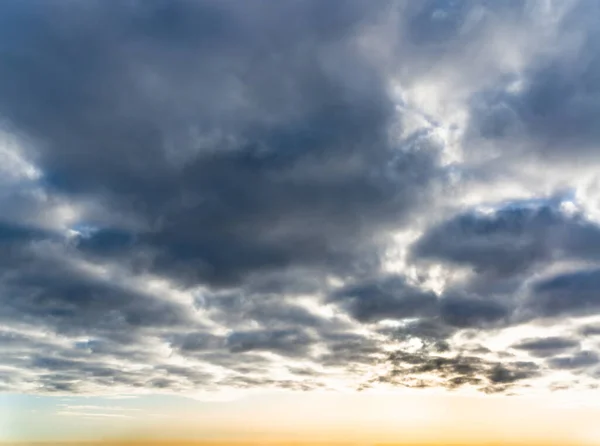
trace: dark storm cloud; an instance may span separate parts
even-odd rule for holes
[[[1,260],[2,319],[40,326],[60,336],[87,337],[73,342],[73,349],[33,361],[36,369],[60,371],[61,376],[46,373],[43,385],[64,392],[82,388],[73,378],[80,372],[89,377],[84,361],[116,361],[152,363],[152,342],[165,342],[178,354],[233,370],[254,364],[269,365],[255,353],[270,352],[285,356],[306,356],[314,342],[325,342],[334,363],[363,357],[362,350],[351,351],[366,340],[335,340],[332,334],[349,326],[320,316],[282,296],[318,290],[325,274],[347,275],[377,267],[386,232],[405,222],[409,212],[421,203],[439,172],[437,148],[424,136],[405,142],[391,140],[389,130],[400,118],[387,91],[387,81],[357,42],[364,26],[379,20],[387,5],[357,1],[327,2],[313,1],[245,4],[232,1],[156,1],[144,2],[31,3],[10,1],[0,5],[0,116],[10,130],[28,140],[21,153],[37,167],[42,176],[32,184],[49,196],[78,206],[78,220],[71,223],[78,234],[70,238],[29,225],[0,221],[0,242],[10,250]],[[208,292],[193,308],[131,286],[130,274],[160,273],[182,288],[199,285],[226,288],[226,295]],[[218,336],[196,321],[199,313],[228,328],[229,336]],[[147,376],[151,388],[180,388],[166,376]],[[123,275],[110,280],[85,268],[106,265]],[[142,378],[123,372],[120,382],[143,387]],[[32,214],[43,215],[49,203],[34,200]],[[107,385],[115,377],[106,372],[89,382]]]
[[[170,340],[170,344],[179,348],[184,352],[189,352],[206,351],[217,350],[225,346],[225,338],[205,332],[196,332],[183,335],[174,335]]]
[[[600,270],[593,269],[561,274],[550,278],[539,281],[533,285],[532,293],[527,303],[527,310],[534,312],[544,317],[579,316],[597,314],[600,310],[600,296],[598,292],[600,285]]]
[[[471,328],[489,326],[502,321],[508,318],[510,314],[509,309],[503,305],[490,299],[450,296],[441,300],[441,316],[443,321],[451,326],[463,328]]]
[[[402,322],[399,327],[378,329],[378,333],[385,336],[391,341],[407,342],[413,340],[419,340],[422,346],[419,352],[397,352],[383,362],[394,365],[393,371],[380,377],[375,381],[418,387],[441,385],[450,389],[465,386],[474,386],[485,392],[503,392],[519,381],[537,376],[538,372],[536,364],[514,362],[504,363],[483,357],[491,350],[473,348],[465,355],[459,352],[451,344],[452,337],[459,332],[469,329],[478,331],[510,325],[511,312],[515,310],[490,298],[452,294],[439,296],[409,285],[400,276],[387,276],[377,279],[371,279],[348,286],[333,293],[329,300],[345,310],[358,321],[371,323],[386,319],[394,319]],[[386,352],[376,344],[370,345],[363,340],[357,339],[358,345],[352,345],[350,357],[346,360],[347,344],[342,342],[338,348],[329,341],[331,353],[325,357],[320,358],[320,362],[336,364],[339,356],[349,362],[371,364],[380,363]]]
[[[451,183],[468,159],[445,165],[455,126],[433,110],[466,109],[470,114],[464,156],[473,155],[469,137],[490,139],[500,147],[535,148],[533,152],[591,154],[599,135],[593,124],[598,110],[595,8],[574,9],[558,26],[569,37],[581,22],[581,40],[570,58],[560,49],[527,61],[527,50],[508,59],[523,60],[522,88],[509,90],[504,80],[515,76],[472,70],[464,64],[502,66],[503,33],[525,23],[534,7],[523,1],[496,2],[428,0],[423,2],[346,0],[222,1],[217,0],[42,2],[8,0],[0,3],[0,130],[19,141],[13,155],[0,140],[0,164],[14,155],[34,165],[37,173],[0,179],[0,324],[9,328],[0,332],[0,389],[87,394],[112,388],[184,393],[196,389],[275,387],[304,391],[326,386],[330,370],[361,378],[383,362],[393,370],[377,380],[398,385],[458,387],[470,385],[487,392],[502,392],[548,371],[538,364],[519,362],[479,345],[486,336],[517,323],[596,313],[600,308],[597,265],[578,272],[543,274],[537,269],[559,261],[599,261],[600,227],[582,215],[565,213],[552,205],[500,204],[487,216],[462,207],[462,177]],[[595,366],[597,355],[577,348],[579,340],[550,338],[512,346],[537,356],[546,351],[545,367],[579,372]],[[410,234],[425,233],[409,250],[408,271],[387,274],[388,248],[404,250],[392,235],[407,229]],[[430,265],[441,270],[443,289],[433,293],[426,285]],[[464,280],[453,280],[457,265],[476,272]],[[421,340],[418,352],[389,351]],[[468,104],[445,103],[453,95],[470,98]],[[272,370],[287,370],[293,378],[275,379]]]
[[[83,393],[104,389],[128,387],[141,389],[146,388],[177,392],[196,387],[210,389],[227,382],[219,376],[197,370],[207,364],[222,367],[225,374],[259,374],[254,379],[257,385],[281,385],[278,381],[271,380],[268,375],[272,362],[252,353],[272,352],[285,357],[301,357],[307,355],[311,346],[320,339],[306,334],[302,326],[328,327],[324,321],[300,310],[298,306],[281,302],[261,317],[261,312],[249,306],[255,320],[266,326],[274,325],[288,328],[235,331],[226,337],[214,335],[192,317],[195,309],[164,298],[133,289],[118,281],[110,282],[68,264],[60,264],[54,256],[68,254],[69,245],[55,240],[40,251],[33,248],[31,239],[19,235],[28,231],[13,230],[11,234],[10,262],[1,265],[3,295],[0,316],[7,324],[27,324],[62,337],[63,341],[58,344],[7,331],[0,336],[0,365],[7,367],[32,371],[40,392]],[[175,370],[156,349],[162,347],[161,340],[166,341],[177,353],[188,357],[188,366]],[[30,377],[14,374],[13,385],[28,388],[32,383]],[[64,336],[74,338],[70,346],[64,346]],[[222,300],[223,308],[230,308],[226,298]],[[233,327],[236,320],[227,319]]]
[[[599,286],[597,269],[588,269],[540,276],[529,279],[541,268],[560,262],[597,262],[600,244],[600,225],[579,214],[567,214],[554,206],[515,202],[490,213],[464,212],[429,229],[411,248],[412,258],[418,261],[440,261],[450,266],[469,266],[475,274],[456,288],[447,290],[448,297],[440,299],[442,319],[449,325],[465,328],[472,327],[505,327],[524,322],[548,318],[597,314],[600,310],[596,291]],[[465,289],[473,294],[470,301],[464,301]],[[543,354],[531,345],[532,354]]]
[[[9,333],[3,333],[0,345],[0,365],[14,370],[13,390],[44,392],[90,392],[122,386],[134,388],[145,388],[148,377],[147,373],[130,371],[131,367],[147,366],[162,361],[152,340],[162,330],[186,326],[192,327],[195,323],[186,313],[185,309],[166,301],[88,277],[80,271],[58,267],[55,262],[31,263],[26,267],[22,264],[17,272],[3,269],[2,302],[0,317]],[[24,326],[37,333],[37,338],[17,333]],[[11,334],[12,327],[17,327],[17,331]],[[15,371],[26,370],[24,375]],[[75,340],[82,337],[88,340]]]
[[[258,330],[234,332],[227,337],[226,345],[232,353],[242,353],[254,351],[273,351],[286,356],[296,356],[306,354],[307,350],[315,341],[308,333],[298,329],[289,329],[285,330]]]
[[[393,276],[386,278],[368,281],[345,288],[334,293],[329,300],[333,302],[338,302],[352,317],[361,322],[373,322],[384,319],[404,319],[432,315],[435,311],[437,304],[437,297],[434,293],[421,290],[408,284],[402,277]]]
[[[559,157],[562,161],[577,162],[583,157],[596,157],[600,133],[596,124],[600,113],[600,64],[597,21],[600,17],[600,7],[596,2],[580,1],[562,20],[558,27],[558,37],[555,45],[561,49],[543,54],[530,63],[521,75],[522,88],[512,92],[505,84],[476,95],[472,112],[473,119],[472,126],[475,133],[499,144],[505,143],[503,149],[509,152],[531,148],[550,157]]]
[[[488,298],[461,296],[451,294],[439,297],[434,293],[408,284],[405,278],[398,276],[388,276],[356,283],[336,291],[328,298],[329,302],[335,303],[358,321],[365,323],[377,322],[386,319],[404,320],[419,319],[419,323],[436,320],[440,323],[448,326],[446,330],[441,330],[438,334],[432,333],[428,335],[426,331],[436,331],[434,326],[427,328],[425,324],[417,327],[409,323],[404,329],[407,336],[411,334],[416,337],[433,338],[452,332],[451,327],[465,328],[492,325],[510,317],[510,310],[500,303]]]
[[[434,259],[470,267],[477,273],[503,277],[525,273],[534,267],[560,258],[583,259],[597,259],[600,246],[600,227],[580,216],[569,216],[560,211],[548,206],[521,207],[517,205],[497,210],[490,214],[471,212],[460,214],[429,230],[412,248],[414,258]]]
[[[39,229],[12,223],[4,222],[0,222],[0,244],[6,249],[17,244],[25,242],[32,242],[36,240],[42,240],[47,238],[51,235],[42,230]]]
[[[35,322],[51,327],[59,332],[75,334],[92,333],[96,329],[110,336],[113,329],[116,336],[133,334],[136,329],[163,327],[171,327],[192,323],[192,319],[178,306],[167,301],[94,278],[87,276],[76,270],[59,266],[48,261],[27,265],[21,264],[17,274],[13,273],[3,281],[2,287],[4,294],[0,318],[9,321]]]
[[[334,5],[311,1],[248,5],[235,2],[158,2],[117,4],[96,1],[80,5],[41,5],[33,11],[32,5],[10,2],[4,7],[3,26],[5,62],[0,70],[0,113],[16,128],[41,142],[32,155],[44,172],[45,185],[63,194],[97,200],[110,213],[132,215],[135,228],[101,227],[80,239],[79,249],[92,256],[118,258],[134,267],[162,272],[190,283],[235,284],[250,274],[299,266],[344,270],[356,263],[355,255],[371,247],[379,231],[399,222],[421,197],[436,170],[435,153],[390,143],[387,131],[396,118],[381,77],[352,40],[362,25],[373,21],[383,7],[360,2],[339,2]]]
[[[482,29],[494,19],[498,20],[499,17],[516,19],[524,13],[525,2],[521,0],[512,0],[504,2],[481,2],[470,0],[449,1],[445,0],[427,0],[419,3],[410,2],[407,7],[410,17],[407,21],[406,36],[424,52],[438,51],[446,49],[458,43],[466,44],[480,33]],[[473,26],[472,17],[475,13],[484,11],[488,14]]]
[[[553,356],[562,353],[566,350],[570,350],[579,346],[579,341],[570,338],[560,337],[547,337],[545,338],[537,338],[524,340],[512,346],[512,348],[523,350],[534,356]]]
[[[77,245],[80,250],[85,253],[89,252],[102,255],[107,255],[116,254],[132,248],[135,242],[135,238],[133,234],[123,231],[111,229],[101,229],[87,237],[81,237],[78,241]]]
[[[187,310],[176,303],[134,288],[116,278],[110,280],[93,274],[77,263],[77,259],[69,249],[67,242],[56,235],[21,237],[25,230],[12,230],[10,240],[7,236],[2,243],[7,247],[0,262],[0,320],[5,328],[0,345],[0,364],[5,367],[29,370],[35,374],[15,374],[15,388],[30,389],[32,385],[42,391],[81,391],[85,388],[102,387],[118,384],[136,383],[142,388],[143,377],[130,376],[127,365],[148,364],[158,360],[152,338],[162,330],[173,330],[183,326],[192,327],[197,324]],[[26,335],[31,331],[38,336]],[[60,371],[60,380],[55,376]]]

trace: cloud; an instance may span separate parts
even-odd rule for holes
[[[584,369],[596,365],[600,362],[600,358],[596,352],[592,351],[582,351],[570,356],[559,356],[549,359],[548,363],[552,367],[560,369]]]
[[[598,117],[598,92],[596,78],[600,65],[597,56],[597,29],[593,24],[600,12],[598,5],[587,2],[576,2],[561,16],[556,30],[551,37],[556,43],[556,50],[543,53],[532,61],[520,75],[520,88],[515,90],[506,85],[500,85],[479,96],[473,111],[472,129],[484,138],[502,145],[503,150],[511,151],[534,150],[550,159],[571,162],[576,161],[572,155],[576,151],[578,158],[595,159],[595,146],[599,135],[593,122]]]
[[[390,277],[369,282],[360,283],[337,291],[331,296],[330,300],[339,302],[355,319],[361,322],[370,322],[388,318],[393,319],[404,319],[429,315],[436,309],[437,301],[436,295],[408,285],[402,277]]]
[[[487,325],[491,325],[509,317],[509,310],[501,304],[493,301],[477,298],[455,297],[446,297],[441,302],[441,315],[443,320],[449,325],[462,328],[473,327],[479,327]]]
[[[166,393],[276,387],[299,390],[387,385],[473,387],[485,392],[516,391],[545,383],[556,370],[593,379],[597,355],[592,344],[600,307],[597,297],[600,243],[597,172],[597,8],[584,0],[557,3],[458,1],[300,1],[243,3],[235,1],[59,2],[38,5],[9,0],[0,5],[0,295],[0,388],[7,391],[70,393]],[[548,321],[574,329],[567,337],[545,332]],[[536,333],[525,340],[518,330]]]
[[[76,244],[83,252],[99,258],[123,256],[122,261],[190,283],[237,284],[250,274],[296,266],[331,269],[348,268],[357,254],[372,247],[372,238],[404,217],[425,193],[436,171],[436,153],[390,142],[386,130],[397,118],[378,72],[352,43],[359,28],[379,12],[361,2],[345,2],[339,10],[309,2],[269,7],[269,12],[232,3],[176,1],[167,6],[160,2],[112,7],[93,2],[62,15],[50,7],[36,16],[24,6],[11,4],[6,14],[22,27],[10,29],[11,50],[16,54],[1,72],[5,118],[21,131],[34,133],[42,142],[35,154],[48,187],[61,194],[95,200],[105,205],[104,213],[131,214],[135,228],[120,227],[118,220],[99,225],[82,217],[81,223],[95,228]],[[61,98],[60,120],[53,119],[52,97]],[[284,26],[280,18],[290,14],[305,26]],[[29,34],[33,26],[48,38],[32,43]],[[71,68],[68,76],[59,67],[67,62]],[[221,25],[205,26],[208,16]],[[63,122],[69,122],[69,133],[63,132]],[[49,54],[48,62],[34,54]],[[91,28],[80,24],[98,20]],[[329,16],[326,27],[320,21]]]
[[[600,283],[600,270],[584,270],[570,273],[565,273],[540,281],[533,286],[533,293],[529,303],[529,308],[546,317],[555,317],[569,315],[576,315],[595,314],[600,308],[600,301],[597,296],[597,290]]]
[[[532,268],[562,259],[597,259],[597,248],[600,241],[600,226],[579,215],[569,215],[549,205],[522,206],[515,205],[498,209],[491,213],[471,212],[460,214],[430,229],[413,247],[414,258],[429,258],[470,267],[478,273],[503,277],[526,273]]]
[[[596,325],[585,325],[587,326],[583,326],[580,330],[580,333],[585,336],[593,336],[600,335],[600,326]]]
[[[390,372],[377,378],[377,381],[389,382],[409,387],[444,387],[448,389],[453,389],[468,385],[474,386],[487,393],[503,392],[522,381],[536,377],[539,373],[539,368],[535,363],[514,361],[504,363],[485,359],[481,357],[457,355],[453,356],[444,356],[433,354],[426,350],[414,353],[400,351],[391,354],[387,361],[393,366]]]
[[[566,350],[572,349],[578,346],[579,342],[570,338],[558,337],[546,337],[548,338],[526,339],[512,346],[512,348],[528,351],[531,354],[535,356],[553,356]]]
[[[227,337],[227,347],[234,353],[242,353],[257,350],[278,352],[284,355],[296,355],[305,353],[307,348],[312,342],[311,338],[307,333],[297,330],[273,330],[271,331],[256,331],[234,332]]]
[[[381,345],[374,336],[367,336],[347,331],[332,331],[323,335],[324,346],[327,351],[317,356],[318,363],[326,367],[345,367],[350,369],[364,365],[371,366],[375,365],[385,353]]]
[[[343,322],[325,317],[294,301],[294,294],[293,290],[284,289],[285,296],[279,293],[254,292],[246,288],[237,292],[209,293],[202,295],[197,301],[197,306],[207,311],[213,320],[220,321],[227,325],[237,325],[257,323],[263,326],[277,328],[293,326],[303,326],[317,329],[335,325],[344,326]],[[290,283],[290,288],[294,287]]]
[[[216,336],[209,332],[190,332],[192,333],[180,334],[173,336],[169,339],[171,346],[176,347],[187,353],[196,352],[216,350],[225,346],[226,340],[224,336]]]

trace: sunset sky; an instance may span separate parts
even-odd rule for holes
[[[0,443],[27,442],[169,440],[268,442],[559,444],[600,445],[600,35],[600,0],[1,0],[0,5]]]

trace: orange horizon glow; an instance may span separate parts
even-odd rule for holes
[[[280,446],[361,446],[365,445],[374,446],[436,446],[440,445],[449,446],[539,446],[577,446],[585,444],[580,442],[557,442],[549,443],[545,441],[533,442],[498,442],[494,441],[480,442],[449,442],[445,441],[435,442],[354,442],[350,441],[342,442],[313,442],[286,440],[246,441],[218,441],[166,440],[138,440],[136,441],[99,441],[81,442],[77,441],[57,442],[20,442],[0,443],[0,446],[114,446],[226,446],[255,446],[259,445]]]
[[[260,445],[279,446],[393,446],[476,446],[579,446],[587,444],[582,442],[572,442],[556,441],[552,442],[544,441],[529,442],[525,441],[459,441],[417,442],[413,441],[407,442],[398,441],[394,442],[337,441],[307,441],[283,440],[243,441],[208,441],[180,440],[176,439],[168,440],[142,440],[72,441],[60,442],[52,441],[46,442],[42,441],[32,442],[0,442],[0,446],[118,446],[256,446]]]
[[[320,394],[299,394],[295,393],[256,397],[224,403],[200,403],[196,406],[186,406],[179,400],[161,405],[171,418],[152,419],[154,408],[140,405],[135,419],[111,418],[88,420],[64,417],[40,418],[54,429],[51,433],[38,423],[22,420],[21,434],[0,442],[0,446],[69,445],[109,446],[174,445],[188,446],[303,445],[369,445],[416,445],[421,446],[446,445],[498,445],[591,446],[600,445],[600,407],[591,399],[586,402],[583,398],[563,398],[558,394],[534,397],[476,396],[403,392],[376,394],[367,392],[359,394],[324,393]]]

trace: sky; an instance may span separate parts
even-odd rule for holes
[[[235,441],[483,442],[600,444],[600,227],[600,1],[594,0],[52,0],[5,0],[0,3],[0,442],[157,438]]]

